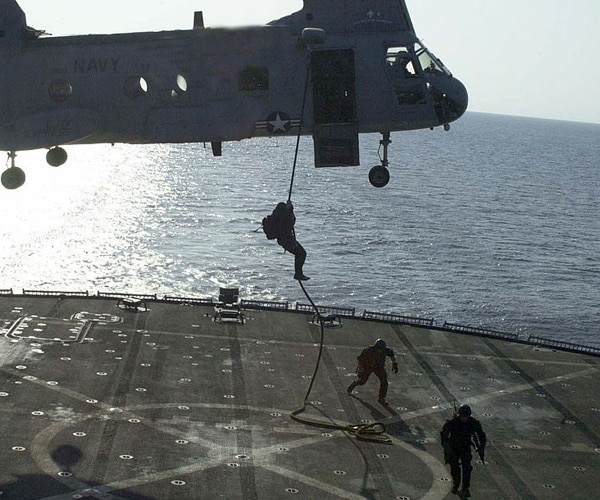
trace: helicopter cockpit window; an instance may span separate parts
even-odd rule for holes
[[[248,65],[240,72],[239,79],[239,91],[265,91],[269,90],[269,72],[267,67],[260,66]]]
[[[408,50],[407,47],[390,47],[387,49],[386,62],[387,69],[390,74],[398,77],[411,78],[418,77],[414,62],[413,57]]]
[[[429,73],[437,73],[450,75],[450,73],[441,62],[440,60],[436,58],[433,54],[429,52],[427,48],[417,43],[415,46],[416,54],[419,60],[421,66],[424,72]]]
[[[404,46],[393,46],[387,48],[385,65],[388,79],[399,103],[402,106],[411,106],[420,105],[426,103],[425,90],[423,79],[419,77],[420,68],[414,52],[413,45],[408,47]]]

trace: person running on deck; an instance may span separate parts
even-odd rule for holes
[[[453,482],[452,493],[457,494],[464,498],[470,497],[470,486],[472,467],[471,463],[472,457],[471,449],[473,445],[483,462],[486,443],[486,435],[479,421],[471,416],[471,408],[467,405],[461,405],[453,418],[446,421],[440,433],[441,443],[444,449],[444,455],[445,463],[450,465],[451,473]],[[458,492],[461,485],[461,471],[462,473],[462,490]]]
[[[398,367],[393,350],[386,347],[386,342],[382,339],[378,339],[373,346],[365,347],[361,353],[357,358],[358,364],[356,372],[357,376],[356,380],[348,387],[347,391],[350,395],[355,387],[366,383],[372,372],[378,377],[380,384],[378,400],[381,404],[387,404],[386,398],[388,387],[388,376],[385,367],[386,357],[390,357],[392,361],[392,372],[398,374]]]

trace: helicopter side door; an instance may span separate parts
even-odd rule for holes
[[[338,49],[334,50],[319,50],[311,52],[311,59],[313,111],[314,120],[313,135],[316,167],[345,166],[352,166],[359,165],[359,155],[357,105],[355,79],[354,51],[350,49]]]

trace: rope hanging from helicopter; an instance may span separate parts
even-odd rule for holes
[[[359,440],[390,444],[391,440],[385,433],[386,429],[384,424],[379,422],[364,424],[347,424],[337,423],[332,420],[329,422],[299,416],[305,412],[308,402],[320,365],[325,341],[324,334],[324,324],[325,320],[301,280],[297,280],[305,296],[313,308],[320,327],[320,333],[319,350],[312,377],[301,407],[291,412],[290,416],[293,420],[306,425],[333,430],[340,430],[355,436]],[[291,202],[298,159],[300,143],[310,80],[310,61],[307,61],[307,66],[300,120],[297,137],[293,164],[288,195],[288,202]]]
[[[295,151],[293,164],[289,190],[288,195],[288,202],[291,201],[298,158],[302,129],[304,118],[309,85],[310,77],[310,65],[311,64],[307,63],[305,82],[304,88],[302,105],[301,109],[300,120],[296,141]]]

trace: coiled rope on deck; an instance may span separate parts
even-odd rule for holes
[[[307,403],[320,366],[324,344],[324,321],[316,305],[311,298],[302,282],[303,281],[299,281],[302,290],[314,309],[320,326],[320,338],[318,355],[313,374],[301,408],[291,412],[290,416],[293,420],[303,424],[326,429],[336,430],[340,430],[355,436],[358,440],[387,444],[391,444],[391,438],[385,434],[386,429],[384,424],[379,422],[360,424],[347,424],[337,423],[333,421],[328,422],[299,416],[306,411],[306,407],[311,403]]]

